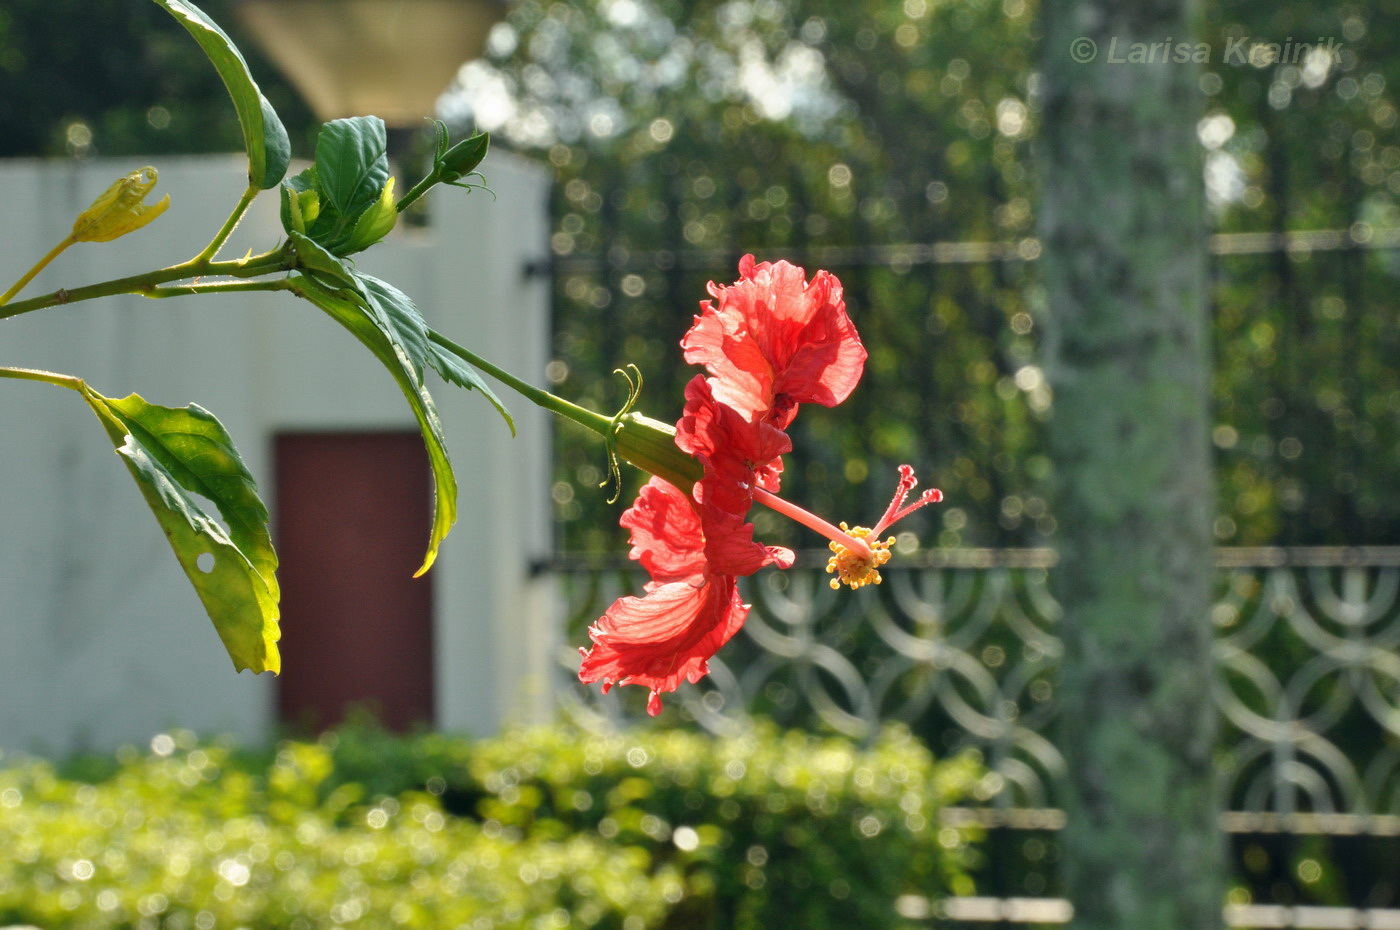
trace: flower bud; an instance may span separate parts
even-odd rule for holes
[[[398,217],[394,197],[395,177],[390,177],[383,188],[379,199],[372,205],[364,210],[355,221],[353,232],[348,241],[336,254],[345,255],[360,251],[383,239],[395,227]]]
[[[436,159],[435,168],[441,180],[448,183],[457,181],[474,171],[485,157],[489,144],[489,136],[484,133],[479,133],[439,153]]]
[[[170,199],[168,194],[158,202],[149,205],[142,201],[158,182],[158,171],[153,167],[147,166],[116,181],[83,212],[74,223],[71,236],[73,241],[110,241],[148,224],[168,208]]]

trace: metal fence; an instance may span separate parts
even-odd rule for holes
[[[725,735],[756,715],[865,740],[891,721],[908,725],[940,756],[967,749],[980,752],[989,772],[974,806],[944,813],[989,827],[990,864],[978,882],[991,896],[945,902],[943,916],[958,921],[1054,925],[1070,919],[1053,864],[1066,766],[1054,743],[1058,606],[1048,592],[1054,553],[1043,549],[953,549],[962,539],[893,562],[881,587],[837,595],[826,587],[822,556],[745,580],[744,597],[754,605],[743,632],[711,663],[711,675],[666,702],[694,724]],[[1400,548],[1220,549],[1217,595],[1208,619],[1216,632],[1213,690],[1222,721],[1219,751],[1222,820],[1235,854],[1239,890],[1225,912],[1234,927],[1400,927]],[[1399,273],[1400,230],[1357,224],[1349,229],[1217,234],[1208,239],[1215,264],[1214,314],[1216,351],[1251,381],[1218,378],[1215,390],[1230,442],[1217,440],[1224,501],[1241,495],[1237,470],[1242,460],[1297,499],[1281,514],[1274,539],[1394,538],[1385,443],[1393,443],[1393,417],[1375,412],[1383,395],[1400,411],[1388,347],[1396,338],[1392,315],[1370,314],[1364,294],[1384,293]],[[1036,544],[1050,534],[1037,520],[1002,524],[1007,502],[1040,502],[1033,475],[982,469],[981,464],[1028,457],[954,426],[953,410],[985,400],[962,374],[969,354],[1008,366],[995,386],[1015,383],[1012,360],[1032,344],[1016,324],[1027,270],[1040,258],[1040,242],[942,242],[782,250],[785,258],[840,271],[851,303],[892,347],[944,297],[975,322],[946,357],[922,357],[869,387],[913,427],[916,448],[904,459],[939,463],[938,451],[957,448],[973,466],[959,483],[985,478],[993,489],[986,512],[968,510],[974,540]],[[586,372],[614,359],[624,332],[640,332],[682,294],[700,293],[706,277],[724,281],[738,254],[727,250],[633,251],[614,246],[605,254],[557,255],[529,270],[555,280],[560,358]],[[565,716],[586,727],[642,723],[642,695],[582,689],[572,678],[585,628],[621,593],[637,593],[643,579],[623,563],[561,556],[553,564],[567,608],[560,688]],[[1271,319],[1282,354],[1276,367],[1243,349],[1263,317],[1230,282],[1253,281],[1292,311]],[[1322,400],[1345,388],[1352,415],[1365,418],[1369,446],[1314,415]],[[1325,482],[1313,480],[1310,459],[1286,457],[1281,442],[1296,432],[1312,447],[1330,449]],[[1303,309],[1304,298],[1350,307],[1328,343]],[[839,468],[840,445],[795,435],[809,462]],[[1324,890],[1299,876],[1303,865],[1323,860],[1340,879]],[[559,476],[563,485],[576,479],[565,447]],[[560,519],[589,523],[575,501]],[[879,410],[856,411],[868,433]],[[933,371],[955,372],[950,383],[931,381]],[[603,333],[601,348],[583,337]]]
[[[1051,550],[955,550],[919,553],[891,564],[883,584],[854,593],[830,591],[820,558],[801,559],[797,569],[747,578],[744,596],[753,606],[742,632],[713,660],[708,678],[674,696],[682,714],[716,734],[731,734],[759,713],[786,725],[830,730],[863,740],[891,721],[906,724],[940,755],[975,748],[990,772],[978,790],[978,805],[947,814],[1027,836],[1051,834],[1064,823],[1056,801],[1068,772],[1053,739],[1057,664],[1063,651],[1055,632],[1059,610],[1046,585],[1055,560]],[[1400,838],[1400,548],[1220,549],[1217,596],[1207,619],[1215,631],[1213,691],[1222,722],[1219,752],[1224,827],[1239,848],[1251,836]],[[1254,927],[1400,926],[1395,889],[1379,879],[1369,892],[1351,892],[1353,908],[1238,903],[1228,912],[1232,925]],[[560,580],[571,647],[615,596],[635,591],[641,580],[632,567],[561,558],[552,567]],[[1067,904],[1052,898],[1054,878],[998,890],[1001,897],[950,901],[947,916],[969,920],[1054,923],[1068,919]],[[605,697],[575,684],[563,688],[564,715],[585,727],[615,726],[644,719],[639,701],[624,688]],[[577,651],[561,653],[561,676],[577,671]],[[1396,873],[1394,850],[1378,854]]]

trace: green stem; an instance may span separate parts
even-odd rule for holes
[[[81,391],[82,387],[82,380],[76,377],[42,370],[6,367],[0,367],[0,378],[7,378],[42,382]]]
[[[60,254],[77,240],[70,235],[53,248],[0,297],[0,306],[7,304],[12,297],[18,293],[38,274]]]
[[[540,389],[514,376],[435,331],[430,331],[429,336],[432,341],[505,384],[537,405],[573,421],[606,437],[611,436],[615,428],[612,418],[584,408]]]
[[[69,290],[61,289],[52,293],[0,307],[0,320],[48,307],[121,294],[143,293],[168,282],[207,276],[226,276],[240,278],[250,278],[289,269],[292,263],[284,250],[276,250],[247,260],[216,262],[196,258],[181,264]]]
[[[436,332],[429,330],[429,339],[505,384],[537,405],[599,434],[607,445],[611,478],[620,482],[617,466],[619,457],[637,467],[668,482],[688,495],[696,482],[704,477],[702,464],[677,446],[675,428],[630,411],[635,392],[623,410],[611,417],[586,409],[533,386],[512,375]],[[862,545],[857,540],[852,547],[860,550]]]
[[[243,217],[252,201],[260,191],[256,186],[250,184],[240,198],[234,209],[212,241],[192,261],[201,262],[211,261],[232,233]]]
[[[155,286],[136,292],[143,296],[154,299],[200,294],[242,292],[290,290],[294,286],[287,278],[268,281],[246,281],[168,286]]]
[[[396,211],[401,214],[409,206],[419,199],[438,182],[435,165],[435,170],[427,175],[411,188],[396,204]]]

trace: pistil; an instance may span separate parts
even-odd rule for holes
[[[870,547],[864,540],[851,534],[816,515],[763,489],[755,486],[752,490],[754,500],[822,535],[838,545],[850,550],[860,558],[872,561],[874,557]]]
[[[899,520],[926,505],[941,501],[942,493],[937,489],[926,490],[912,505],[904,506],[905,501],[917,482],[912,467],[902,464],[894,496],[887,510],[873,528],[849,527],[844,521],[837,527],[817,516],[760,488],[753,488],[753,499],[821,534],[830,540],[831,555],[826,571],[834,575],[829,584],[834,590],[844,584],[854,589],[881,582],[880,568],[889,561],[896,537],[878,538],[881,534]]]

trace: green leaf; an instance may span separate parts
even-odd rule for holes
[[[434,334],[427,326],[411,299],[388,283],[369,275],[353,271],[350,262],[336,256],[307,236],[293,231],[288,234],[298,257],[298,267],[329,291],[345,290],[354,294],[384,335],[400,347],[411,374],[421,387],[425,365],[430,365],[448,382],[467,389],[480,391],[502,416],[514,437],[516,430],[509,411],[476,370],[449,349],[432,341]]]
[[[111,400],[88,388],[83,392],[125,461],[207,611],[237,670],[280,672],[277,560],[268,529],[268,514],[252,478],[218,419],[196,404],[177,409],[153,405],[136,395]],[[228,527],[227,531],[206,513],[195,494],[212,502]]]
[[[516,429],[510,412],[477,371],[469,364],[445,347],[434,341],[430,343],[429,363],[448,382],[469,390],[476,390],[482,393],[501,415],[510,429],[512,436],[516,436]],[[430,330],[429,335],[430,339],[438,335]]]
[[[288,232],[306,233],[315,222],[320,213],[319,194],[313,189],[301,189],[294,183],[297,179],[283,180],[280,186],[280,202],[281,216],[284,230]]]
[[[297,255],[297,265],[332,289],[344,287],[356,292],[364,299],[368,299],[362,292],[360,284],[347,262],[337,257],[311,238],[296,231],[288,231],[289,238]]]
[[[151,404],[135,394],[119,399],[105,397],[76,377],[28,369],[0,368],[0,376],[48,383],[79,392],[97,416],[163,530],[177,558],[196,591],[237,670],[280,672],[279,586],[276,578],[277,560],[268,529],[268,514],[251,476],[222,425],[211,413],[196,405],[175,409]],[[212,502],[224,524],[209,515],[202,501]]]
[[[251,184],[263,190],[275,187],[285,174],[290,160],[290,145],[286,131],[271,105],[261,93],[241,54],[227,34],[194,4],[183,0],[153,0],[176,18],[195,39],[209,58],[225,84],[234,103],[242,128],[249,164],[249,179]]]
[[[314,174],[314,165],[297,174],[283,180],[280,185],[280,211],[283,228],[288,232],[306,232],[312,220],[304,215],[302,209],[303,203],[301,198],[306,195],[317,196]]]
[[[323,125],[318,137],[315,156],[316,171],[321,191],[342,217],[352,222],[379,198],[389,178],[385,127],[381,118],[369,116],[334,120]]]
[[[410,300],[390,285],[367,275],[355,274],[359,288],[331,289],[313,277],[300,276],[293,279],[293,290],[317,306],[356,336],[387,368],[408,400],[420,427],[433,475],[435,488],[434,516],[428,549],[415,577],[424,574],[435,561],[440,545],[456,519],[457,483],[447,454],[442,426],[435,404],[423,383],[423,368],[428,350],[426,325]]]
[[[370,308],[380,327],[394,344],[403,351],[420,386],[430,351],[427,324],[410,298],[391,284],[367,274],[356,272],[354,277],[368,301]]]

